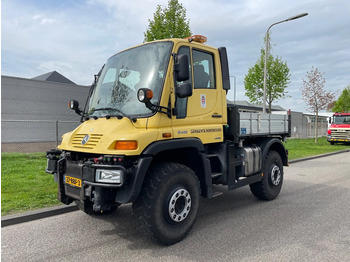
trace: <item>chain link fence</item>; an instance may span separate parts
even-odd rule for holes
[[[61,142],[61,138],[64,133],[74,130],[80,123],[75,121],[61,121],[39,120],[1,120],[1,152],[21,152],[25,153],[38,152],[43,152],[56,147]]]

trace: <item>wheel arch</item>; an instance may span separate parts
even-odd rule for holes
[[[200,139],[173,139],[175,140],[159,141],[152,144],[144,150],[143,154],[152,155],[153,160],[150,164],[149,168],[159,162],[175,162],[180,163],[192,169],[195,173],[200,183],[201,189],[201,195],[204,197],[211,197],[211,185],[210,164],[209,160],[205,157],[204,152],[204,146]]]
[[[274,138],[270,139],[265,139],[261,140],[256,143],[262,150],[262,159],[264,160],[270,150],[274,150],[275,151],[281,156],[282,162],[284,166],[288,166],[288,157],[287,152],[281,140],[277,138]]]

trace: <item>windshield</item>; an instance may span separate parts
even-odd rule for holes
[[[87,111],[88,116],[101,117],[109,115],[132,116],[139,116],[148,115],[153,112],[137,99],[137,91],[141,88],[150,88],[153,92],[153,97],[151,101],[154,104],[159,104],[163,85],[170,56],[172,47],[172,42],[158,42],[148,44],[121,52],[109,58],[101,73],[96,86],[90,98]]]
[[[334,118],[333,123],[336,124],[350,124],[350,116],[334,116]]]

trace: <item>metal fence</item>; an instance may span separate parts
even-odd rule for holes
[[[61,137],[65,133],[73,130],[81,123],[76,121],[61,121],[39,120],[1,120],[1,152],[22,152],[26,153],[37,152],[44,152],[49,149],[56,148],[61,141]],[[307,138],[314,137],[314,130],[315,126],[312,118],[306,117],[301,114],[299,118],[295,115],[292,116],[292,138]],[[318,136],[326,136],[328,122],[326,120],[321,118],[318,124]]]
[[[60,121],[38,120],[1,120],[1,140],[2,152],[44,152],[50,148],[54,148],[61,142],[61,138],[64,133],[71,131],[77,127],[81,123],[74,121]]]

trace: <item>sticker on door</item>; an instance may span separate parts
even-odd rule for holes
[[[201,102],[201,108],[206,108],[206,95],[205,94],[201,94],[200,96]]]

